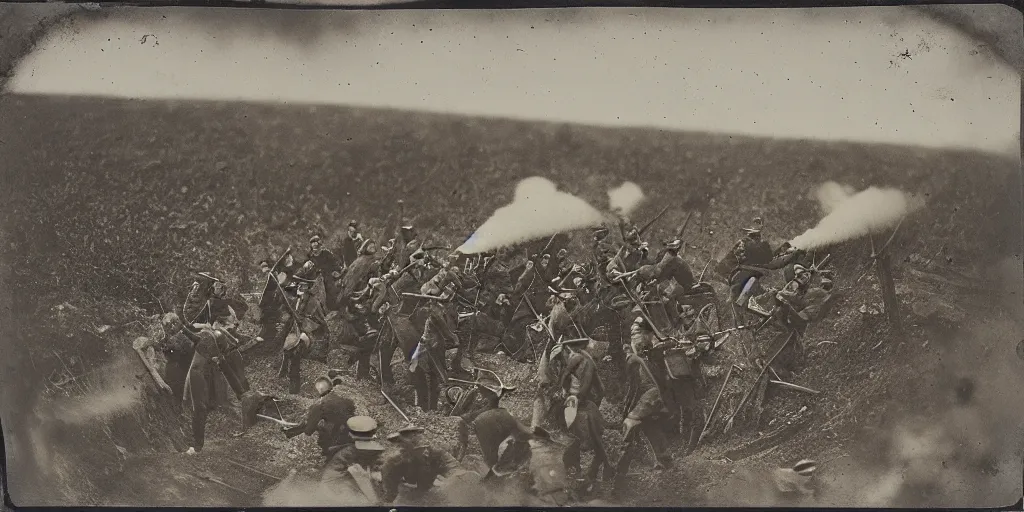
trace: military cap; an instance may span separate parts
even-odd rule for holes
[[[803,476],[809,476],[815,472],[816,468],[816,464],[813,460],[805,459],[800,461],[794,465],[793,470],[797,473]]]
[[[378,427],[377,422],[372,418],[368,416],[354,416],[347,421],[346,425],[349,431],[350,436],[354,441],[354,447],[359,450],[383,451],[385,449],[376,440],[376,434]]]
[[[743,232],[749,235],[754,234],[758,234],[762,231],[761,230],[760,228],[753,227],[755,228],[743,228]]]
[[[321,242],[321,238],[320,235],[314,235],[310,237],[309,242],[311,244],[317,242]]]
[[[332,380],[325,376],[319,376],[314,382],[314,388],[322,395],[327,393],[333,386]]]
[[[666,243],[665,246],[666,248],[674,250],[675,249],[680,249],[682,246],[682,240],[678,239],[674,239]]]
[[[357,228],[358,230],[359,225],[358,221],[355,220],[351,220],[348,224],[349,227]]]

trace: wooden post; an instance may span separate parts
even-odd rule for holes
[[[895,333],[898,334],[903,334],[903,328],[898,298],[896,294],[894,278],[892,272],[892,266],[888,251],[888,242],[878,253],[873,255],[875,260],[877,276],[880,284],[885,313],[889,323]],[[874,244],[874,239],[872,235],[872,244]]]

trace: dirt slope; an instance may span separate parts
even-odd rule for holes
[[[772,390],[760,421],[747,420],[729,435],[714,434],[702,448],[667,475],[641,470],[629,502],[655,505],[721,503],[731,499],[764,500],[735,492],[733,471],[790,463],[806,455],[823,461],[848,452],[858,471],[885,473],[893,464],[885,457],[896,428],[913,411],[935,419],[949,411],[950,383],[965,374],[978,382],[976,409],[996,419],[986,441],[1020,433],[1005,425],[1007,404],[1018,403],[1001,391],[1021,378],[1011,351],[1020,335],[1019,310],[1000,301],[1019,290],[1000,288],[1002,263],[1020,254],[1020,180],[1015,162],[983,155],[880,146],[757,139],[644,130],[617,130],[358,109],[213,103],[199,104],[8,96],[0,100],[0,161],[4,161],[3,289],[9,293],[2,324],[15,356],[3,376],[5,437],[13,444],[27,426],[7,421],[33,405],[42,381],[62,366],[52,352],[77,355],[83,372],[109,361],[111,345],[74,333],[57,338],[49,320],[56,304],[71,303],[96,325],[119,325],[151,315],[180,302],[193,270],[217,271],[244,292],[255,291],[256,262],[289,246],[303,247],[310,231],[319,227],[333,235],[352,218],[361,219],[374,235],[393,225],[396,199],[404,198],[415,221],[435,242],[460,243],[496,208],[509,200],[516,180],[541,175],[598,206],[605,206],[607,189],[629,179],[638,183],[649,196],[636,218],[648,218],[666,204],[676,205],[650,234],[654,242],[670,235],[689,210],[702,211],[689,230],[687,259],[698,269],[725,250],[754,216],[763,216],[775,244],[793,237],[814,224],[821,214],[809,193],[824,180],[836,180],[855,187],[896,186],[925,196],[927,207],[906,221],[892,246],[910,333],[899,340],[890,335],[880,316],[858,312],[881,301],[865,257],[871,249],[862,240],[838,247],[833,260],[843,296],[832,315],[809,334],[809,365],[791,380],[822,392],[815,396]],[[233,506],[250,505],[227,486],[178,475],[190,464],[220,475],[226,484],[252,493],[269,485],[266,477],[230,470],[213,455],[193,460],[133,448],[123,474],[88,493],[97,501],[136,504],[147,480],[182,480],[160,503],[198,498]],[[286,443],[265,426],[240,439],[232,438],[229,414],[211,432],[211,454],[222,453],[282,477],[290,467],[315,464],[313,445],[304,439]],[[721,455],[784,423],[812,422],[781,446],[730,464]],[[402,420],[368,387],[364,406],[391,426]],[[268,378],[274,359],[260,358],[249,363],[262,388],[283,393],[280,383]],[[982,482],[997,486],[984,496],[1004,502],[1007,471]],[[855,489],[839,488],[854,495],[877,484],[869,478]],[[887,502],[927,503],[926,498],[897,496]],[[727,396],[743,393],[750,374]],[[151,429],[143,416],[133,426]],[[525,402],[513,408],[525,418]],[[1005,444],[1011,455],[1020,442]],[[721,378],[710,381],[712,396]]]

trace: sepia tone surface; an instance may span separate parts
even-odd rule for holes
[[[385,458],[407,455],[385,437],[411,422],[425,429],[425,443],[463,457],[424,494],[400,485],[396,504],[473,505],[814,506],[1001,506],[1021,496],[1021,325],[1020,79],[1011,59],[976,38],[910,8],[806,11],[614,10],[276,13],[264,10],[80,10],[47,33],[14,70],[0,99],[0,158],[4,162],[3,317],[5,352],[2,413],[11,499],[19,505],[230,506],[364,505],[371,500],[355,475],[324,485],[325,461],[314,435],[288,437],[272,420],[260,419],[240,435],[246,397],[274,395],[259,414],[298,423],[319,397],[313,381],[333,367],[343,369],[334,389],[378,422]],[[515,390],[499,402],[522,424],[531,425],[536,396],[547,398],[554,413],[541,421],[554,441],[529,436],[531,459],[507,475],[479,482],[489,469],[475,433],[459,455],[460,420],[444,395],[436,412],[419,408],[407,358],[423,331],[424,298],[406,295],[390,317],[358,310],[353,295],[328,296],[329,269],[307,271],[317,283],[309,293],[325,303],[326,331],[305,327],[316,341],[301,362],[297,391],[279,370],[289,324],[266,336],[271,310],[259,307],[265,287],[293,301],[277,307],[287,317],[298,304],[287,286],[276,292],[259,262],[274,264],[289,247],[301,265],[315,233],[338,259],[352,219],[381,248],[359,277],[352,261],[342,261],[338,288],[354,292],[407,267],[387,260],[384,248],[411,223],[431,255],[399,292],[436,295],[425,283],[457,252],[461,269],[481,252],[498,255],[490,272],[465,269],[447,310],[456,339],[447,341],[447,376],[471,382],[487,374],[457,374],[457,345],[474,339],[463,366],[490,369]],[[630,445],[622,420],[663,424],[669,412],[637,413],[635,366],[625,364],[636,317],[650,318],[662,338],[694,341],[686,320],[671,310],[663,254],[679,238],[681,259],[712,291],[691,294],[720,347],[701,356],[698,418],[668,431],[662,458],[643,440],[628,470],[587,480],[595,439],[577,429],[591,419],[586,410],[566,429],[561,400],[541,389],[538,365],[549,335],[584,338],[605,391],[594,418],[613,467]],[[224,281],[240,317],[217,324],[240,342],[248,388],[209,413],[202,450],[195,454],[194,407],[182,398],[186,371],[196,365],[192,347],[159,321],[171,310],[181,315],[200,271]],[[834,281],[827,307],[801,326],[774,294],[790,282],[793,265],[765,272],[763,298],[775,312],[768,319],[736,303],[736,246],[758,217],[771,250],[789,241],[812,272],[811,292]],[[647,260],[610,267],[595,254],[592,228],[607,224],[610,250],[633,254],[628,229],[646,223]],[[583,437],[583,467],[544,493],[545,442],[563,449]],[[581,288],[559,294],[519,278],[565,247],[564,266],[547,284],[572,288],[573,263],[584,268]],[[564,332],[530,327],[556,310],[560,296],[573,318]],[[381,386],[378,338],[395,345],[394,382]],[[360,379],[351,353],[372,350],[370,378]],[[772,357],[792,330],[803,352]],[[371,467],[366,482],[386,496],[385,470]],[[706,433],[689,453],[688,434],[707,422]],[[515,312],[504,318],[497,295],[506,294]],[[817,463],[812,474],[793,472],[802,459]],[[364,320],[382,334],[366,346]],[[648,353],[645,361],[661,379],[661,362]],[[32,14],[19,27],[59,13]]]

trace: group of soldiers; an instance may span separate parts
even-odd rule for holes
[[[436,412],[442,387],[453,381],[472,384],[450,413],[461,418],[458,449],[454,455],[426,443],[419,427],[407,424],[387,437],[397,447],[388,456],[376,436],[377,420],[356,413],[355,402],[336,385],[341,374],[337,369],[312,381],[319,397],[298,426],[279,420],[287,436],[316,434],[325,462],[322,481],[331,486],[343,479],[374,500],[391,502],[403,481],[424,492],[438,479],[465,473],[459,466],[473,431],[489,470],[483,479],[506,477],[528,462],[534,491],[546,503],[565,504],[570,497],[569,474],[582,474],[581,451],[593,450],[593,462],[581,480],[583,489],[592,489],[603,466],[605,479],[621,485],[645,437],[653,449],[658,469],[671,467],[670,439],[681,435],[686,454],[696,447],[704,424],[702,359],[713,358],[730,331],[773,324],[799,339],[808,323],[821,316],[831,294],[832,276],[813,255],[785,244],[775,251],[761,237],[763,222],[758,218],[714,269],[730,287],[729,306],[738,311],[736,328],[715,332],[706,313],[715,291],[703,278],[697,278],[681,255],[685,248],[680,236],[667,240],[655,255],[642,237],[644,230],[620,216],[620,242],[613,244],[609,225],[593,229],[589,255],[574,261],[565,247],[549,251],[551,241],[517,267],[508,250],[467,257],[456,252],[444,257],[425,244],[414,225],[404,220],[384,245],[361,235],[358,222],[351,222],[339,248],[327,250],[322,234],[311,236],[305,262],[298,263],[290,250],[278,259],[259,262],[267,281],[258,306],[259,333],[250,339],[236,331],[249,306],[229,293],[223,281],[208,273],[199,273],[178,313],[164,316],[169,337],[180,332],[192,345],[177,343],[178,352],[191,355],[182,396],[191,406],[194,441],[189,453],[202,451],[206,421],[219,388],[229,387],[241,402],[245,427],[277,399],[250,389],[240,349],[255,345],[281,346],[280,378],[287,379],[290,393],[299,395],[303,381],[302,360],[332,343],[328,319],[338,315],[351,329],[346,341],[358,379],[371,379],[372,356],[377,353],[382,387],[393,382],[392,355],[400,348],[415,391],[414,406]],[[516,389],[471,363],[485,316],[499,326],[496,346],[537,361],[539,384],[530,421],[521,421],[500,405],[500,399]],[[600,410],[607,391],[592,353],[594,327],[605,327],[608,363],[623,386],[621,402],[624,449],[614,462],[601,439],[605,424]],[[525,318],[530,327],[517,350],[509,349],[508,328]],[[765,288],[765,276],[781,269],[786,283],[781,289]],[[559,456],[550,428],[565,431],[571,441]],[[400,336],[399,318],[410,318],[414,336]],[[763,364],[764,350],[749,349],[749,363]],[[585,311],[608,311],[599,321],[586,317]],[[538,351],[532,341],[538,332],[547,340]],[[799,355],[799,341],[788,345]],[[445,351],[457,349],[450,362]],[[322,282],[322,294],[312,292]]]

